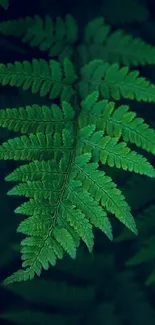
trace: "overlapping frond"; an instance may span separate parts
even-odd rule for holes
[[[139,38],[135,38],[131,35],[126,33],[122,30],[118,30],[114,32],[111,32],[111,26],[107,25],[103,17],[98,17],[89,22],[85,27],[84,32],[84,37],[81,41],[76,49],[79,53],[81,58],[81,62],[85,63],[94,59],[102,59],[110,63],[118,62],[118,63],[126,65],[135,65],[155,64],[155,50],[154,46],[148,44]],[[61,61],[66,57],[71,58],[74,53],[73,44],[75,47],[78,39],[78,27],[75,19],[70,15],[66,15],[64,19],[57,17],[55,21],[47,14],[43,20],[40,16],[36,15],[33,18],[29,17],[21,18],[17,20],[13,20],[5,21],[0,23],[0,33],[3,35],[17,37],[21,39],[23,43],[27,43],[32,47],[39,47],[40,50],[48,52],[49,57],[58,57]]]
[[[90,150],[95,158],[103,164],[107,163],[110,167],[114,167],[120,168],[126,170],[133,171],[137,173],[151,177],[155,177],[155,171],[151,164],[146,160],[146,158],[141,155],[136,153],[135,151],[131,151],[127,146],[125,142],[118,142],[118,138],[114,137],[106,136],[103,135],[103,131],[95,131],[95,125],[90,125],[81,130],[80,133],[84,135],[81,138],[81,147],[85,146],[85,150]]]
[[[155,47],[145,42],[139,38],[136,38],[131,35],[126,33],[122,30],[117,30],[111,33],[111,27],[105,23],[104,18],[100,17],[94,19],[87,24],[84,31],[84,36],[83,43],[79,45],[78,50],[83,64],[95,59],[101,59],[109,63],[118,63],[127,66],[134,65],[132,66],[151,64],[155,64]]]
[[[129,34],[127,34],[122,30],[118,30],[109,35],[109,36],[103,48],[103,56],[97,57],[103,59],[110,63],[118,62],[119,63],[128,66],[132,65],[135,66],[141,65],[154,64],[155,62],[155,47],[149,44],[148,44],[141,39],[140,38],[136,38]]]
[[[155,102],[155,85],[152,84],[147,80],[143,77],[139,77],[139,71],[135,70],[130,72],[128,67],[124,67],[120,68],[118,64],[108,64],[101,60],[92,60],[81,69],[81,80],[79,83],[79,89],[81,97],[84,98],[90,93],[95,90],[98,90],[103,98],[108,98],[106,99],[112,98],[115,100],[119,100],[122,98],[127,98],[132,100],[134,99],[140,101]]]
[[[131,112],[128,105],[122,105],[117,108],[114,102],[110,102],[106,100],[98,100],[98,92],[94,91],[93,93],[89,95],[86,99],[82,101],[82,117],[80,120],[80,127],[84,127],[90,124],[95,124],[98,130],[102,130],[107,133],[111,137],[123,138],[124,142],[126,143],[130,142],[143,149],[155,155],[155,131],[146,123],[143,118],[137,117],[135,112]]]

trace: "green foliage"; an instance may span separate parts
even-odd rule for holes
[[[103,17],[99,17],[95,18],[86,25],[82,36],[79,43],[79,31],[78,26],[74,18],[70,15],[68,15],[63,19],[59,17],[54,21],[49,15],[46,15],[45,19],[40,18],[39,16],[22,18],[15,20],[0,22],[0,33],[3,35],[16,37],[20,38],[23,43],[27,43],[32,47],[38,47],[43,52],[47,51],[49,57],[55,57],[62,62],[65,57],[72,58],[79,61],[78,56],[80,56],[80,66],[86,64],[90,61],[96,59],[101,59],[111,63],[119,63],[127,66],[134,65],[132,66],[151,64],[155,64],[155,49],[152,45],[148,44],[139,38],[135,38],[131,35],[126,33],[122,30],[111,31],[111,26],[107,25]]]
[[[124,98],[133,100],[134,99],[138,101],[142,101],[155,102],[155,86],[149,83],[149,81],[142,77],[139,77],[139,72],[136,70],[130,72],[127,67],[120,68],[118,64],[108,64],[101,60],[93,60],[83,67],[81,71],[81,77],[82,81],[79,82],[80,94],[83,99],[86,95],[94,90],[98,90],[103,98],[118,100]]]
[[[54,25],[50,17],[45,17],[45,25],[38,16],[33,19],[28,18],[0,24],[0,33],[21,37],[32,46],[38,46],[42,50],[48,50],[49,56],[56,57],[48,61],[42,59],[4,64],[0,64],[0,85],[21,88],[43,97],[47,96],[51,101],[51,105],[41,105],[35,104],[24,107],[9,108],[0,110],[0,125],[8,129],[23,134],[4,142],[0,145],[0,160],[9,160],[24,161],[23,165],[17,168],[10,174],[5,177],[7,181],[20,182],[8,191],[8,195],[24,196],[30,200],[18,206],[15,212],[28,216],[19,223],[17,231],[27,236],[21,241],[22,265],[24,267],[6,279],[5,283],[25,281],[34,278],[35,274],[40,275],[43,269],[47,270],[50,265],[54,266],[58,259],[62,259],[67,253],[72,259],[76,259],[76,252],[82,240],[90,252],[94,249],[94,228],[100,229],[111,241],[113,237],[111,215],[115,217],[136,235],[137,228],[128,203],[123,192],[106,172],[106,166],[111,167],[154,178],[155,171],[148,158],[140,151],[145,150],[149,153],[155,154],[155,133],[144,120],[131,111],[128,105],[120,104],[116,105],[113,100],[129,99],[141,102],[155,102],[155,85],[139,75],[138,70],[130,70],[127,66],[121,67],[119,63],[127,62],[136,65],[136,49],[142,41],[135,41],[119,32],[108,36],[110,28],[105,26],[103,18],[95,19],[85,27],[84,38],[76,44],[78,34],[76,24],[72,17],[67,16],[64,21],[58,17]],[[93,59],[89,53],[90,40],[96,50],[100,45],[104,54],[108,45],[113,46],[119,34],[126,48],[126,41],[131,39],[130,46],[130,54],[134,47],[133,57],[129,57],[127,52],[114,64],[115,60],[99,59],[93,54]],[[154,48],[142,42],[143,50],[139,59],[139,64],[154,63]],[[77,55],[81,52],[83,41],[88,55],[85,65]],[[72,50],[68,56],[65,48],[69,46]],[[100,27],[98,37],[96,37],[96,26]]]

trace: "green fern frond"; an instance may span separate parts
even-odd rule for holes
[[[84,43],[88,44],[93,42],[101,44],[106,40],[109,33],[111,29],[111,27],[110,26],[105,24],[105,21],[103,17],[97,17],[99,18],[95,18],[88,23],[85,27],[84,32]],[[97,33],[95,32],[98,31]]]
[[[8,284],[16,282],[25,281],[31,280],[33,279],[35,275],[34,271],[33,271],[29,269],[23,270],[25,269],[22,269],[18,270],[18,271],[14,273],[9,277],[5,280],[4,279],[4,284]],[[41,272],[39,274],[39,268],[38,270],[37,275],[40,276]]]
[[[84,159],[82,154],[78,159],[78,165],[76,162],[73,171],[74,174],[77,175],[77,179],[81,181],[83,185],[83,189],[89,191],[92,196],[97,202],[101,202],[101,205],[105,208],[110,212],[116,215],[116,217],[130,229],[137,234],[137,232],[134,221],[130,213],[130,208],[126,202],[124,197],[110,177],[105,175],[105,173],[98,170],[97,171],[98,165],[97,163],[86,163],[85,159]],[[85,153],[84,157],[85,158]]]
[[[35,273],[40,275],[42,268],[48,269],[49,265],[55,265],[57,258],[61,258],[66,251],[74,259],[81,238],[91,252],[94,243],[93,228],[95,227],[103,231],[109,239],[112,239],[112,227],[106,212],[111,213],[130,230],[137,234],[136,225],[124,196],[112,180],[105,172],[98,169],[99,165],[107,164],[111,167],[116,167],[153,177],[155,176],[153,167],[144,157],[130,150],[124,142],[119,142],[119,138],[123,134],[121,125],[119,132],[119,137],[103,135],[106,128],[106,119],[113,117],[111,121],[117,121],[117,117],[126,122],[126,115],[136,120],[134,112],[131,114],[121,109],[121,114],[115,115],[113,103],[98,100],[99,94],[96,90],[83,100],[79,108],[79,114],[75,117],[73,107],[66,102],[62,102],[62,110],[56,105],[51,107],[53,121],[55,129],[48,133],[33,133],[9,140],[0,146],[0,159],[31,160],[29,164],[21,166],[6,177],[6,181],[17,181],[21,183],[9,190],[8,194],[24,196],[30,199],[15,210],[15,212],[24,214],[29,217],[20,223],[18,231],[27,236],[22,242],[22,253],[23,267],[27,269],[8,278],[7,283],[11,282],[15,279],[18,281],[33,278]],[[19,119],[16,108],[11,111],[7,109],[2,111],[2,117],[11,115]],[[44,120],[44,110],[39,106],[39,110],[34,119],[40,118]],[[27,110],[21,109],[23,120],[27,120]],[[10,122],[7,118],[5,125],[10,129]],[[151,132],[149,128],[145,126],[146,132]],[[51,116],[48,110],[49,122]],[[20,121],[18,130],[22,127]],[[17,129],[12,123],[12,129]],[[34,114],[32,106],[32,119]],[[150,144],[148,135],[148,148]],[[62,125],[57,127],[60,121]],[[113,131],[113,127],[107,130]],[[94,124],[89,124],[91,120]]]
[[[28,43],[32,47],[38,47],[42,51],[48,51],[48,56],[53,57],[60,55],[62,57],[66,57],[66,55],[71,56],[73,51],[72,45],[77,42],[78,33],[78,29],[77,24],[74,18],[70,15],[66,15],[64,21],[61,17],[57,17],[55,22],[49,15],[46,15],[44,20],[36,14],[34,18],[28,17],[22,19],[6,21],[0,23],[0,33],[4,35],[12,36],[16,37],[20,37],[23,43]]]
[[[57,151],[58,153],[66,149],[63,147],[62,140],[59,135],[59,133],[55,133],[53,141],[50,134],[37,133],[35,134],[30,134],[28,137],[24,135],[25,136],[17,137],[19,138],[10,139],[2,144],[0,148],[0,159],[10,160],[40,160],[44,158],[44,160],[51,159],[52,159],[55,152]],[[66,147],[67,151],[68,150],[72,148]],[[61,147],[60,145],[61,142]]]
[[[136,38],[131,35],[126,33],[122,30],[117,30],[111,33],[111,27],[105,24],[104,18],[100,17],[94,19],[87,24],[84,31],[84,35],[83,44],[79,44],[78,50],[83,64],[92,60],[97,59],[101,59],[109,63],[117,63],[122,64],[126,66],[133,66],[151,64],[155,64],[155,47],[145,42],[139,38]]]
[[[30,201],[25,202],[20,206],[15,209],[15,213],[18,213],[29,216],[36,215],[46,215],[48,216],[50,214],[51,208],[52,207],[49,201],[47,200],[39,199],[39,200],[30,198],[32,199],[28,200]]]
[[[135,70],[136,71],[129,71],[129,68],[127,67],[120,68],[118,64],[108,64],[101,60],[93,60],[81,69],[81,79],[82,79],[79,83],[79,88],[80,94],[82,99],[86,97],[87,95],[95,90],[98,90],[103,98],[108,98],[106,99],[112,98],[115,100],[119,100],[122,98],[127,98],[132,100],[134,99],[140,101],[155,102],[155,85],[153,85],[147,80],[143,77],[139,77],[139,71]]]
[[[99,229],[105,233],[107,237],[111,240],[113,239],[112,230],[111,224],[107,216],[107,214],[105,210],[93,199],[89,193],[89,192],[84,190],[83,192],[78,191],[78,195],[76,192],[72,191],[70,191],[70,198],[74,203],[75,199],[78,203],[78,205],[81,210],[87,217],[90,221],[91,224],[95,227]]]
[[[23,272],[17,273],[7,280],[7,284],[15,279],[18,281],[33,278],[34,274],[40,274],[42,269],[48,269],[49,265],[54,265],[59,258],[66,252],[74,259],[81,238],[91,252],[94,243],[93,228],[95,227],[103,231],[109,239],[112,239],[112,227],[106,212],[114,214],[117,219],[133,232],[137,233],[136,225],[124,196],[112,180],[105,172],[98,169],[99,165],[107,164],[111,167],[116,167],[153,177],[155,176],[153,167],[144,157],[130,150],[125,143],[119,141],[119,137],[104,135],[106,119],[113,117],[115,122],[114,104],[98,100],[99,94],[96,90],[83,100],[79,108],[79,113],[76,117],[72,106],[66,102],[62,102],[62,110],[56,105],[52,106],[48,121],[52,114],[53,122],[53,129],[48,133],[33,133],[9,140],[0,146],[0,159],[31,160],[29,164],[19,167],[6,177],[6,181],[17,181],[21,183],[11,189],[7,194],[25,196],[31,200],[17,208],[15,212],[24,214],[29,216],[19,225],[18,230],[28,237],[22,241],[22,253],[23,267],[27,269]],[[2,111],[2,117],[15,116],[19,121],[17,108],[11,111],[7,109]],[[44,118],[43,108],[39,109],[33,122],[40,116],[40,120]],[[27,110],[21,109],[23,121],[27,119]],[[126,109],[118,118],[126,120]],[[13,120],[12,129],[16,131],[16,121]],[[10,122],[7,118],[5,125],[10,129]],[[21,122],[18,122],[18,130],[22,128]],[[120,137],[123,133],[121,128],[119,132]],[[131,120],[136,117],[131,113]],[[32,106],[32,120],[34,115]],[[150,130],[147,125],[146,131]],[[112,108],[107,111],[107,107]]]
[[[155,47],[149,44],[148,44],[139,38],[136,38],[129,34],[127,34],[122,30],[118,30],[114,32],[108,37],[103,50],[103,55],[102,59],[106,60],[107,62],[112,63],[117,62],[126,66],[130,66],[131,65],[136,66],[140,65],[155,64]]]
[[[101,60],[86,60],[86,66],[82,65],[78,57],[77,30],[75,21],[70,16],[66,16],[65,20],[58,18],[55,24],[48,15],[44,22],[37,15],[34,19],[30,19],[0,23],[0,30],[3,34],[23,37],[23,41],[28,43],[32,46],[39,46],[41,50],[48,50],[51,56],[57,56],[57,60],[44,61],[44,59],[4,64],[0,64],[0,84],[20,87],[24,90],[29,90],[33,93],[54,100],[49,106],[37,105],[1,110],[0,115],[0,126],[5,127],[12,131],[19,132],[23,135],[10,139],[0,145],[0,160],[23,160],[29,162],[17,168],[13,172],[6,176],[7,181],[20,182],[8,191],[8,195],[25,196],[30,200],[16,208],[15,212],[27,216],[19,225],[17,231],[26,236],[21,242],[22,264],[23,270],[19,270],[6,280],[5,283],[33,279],[35,274],[40,275],[43,269],[47,270],[66,254],[75,259],[77,250],[82,240],[90,252],[94,244],[94,228],[100,229],[111,241],[113,237],[110,217],[111,213],[122,223],[136,235],[137,228],[129,206],[124,195],[112,178],[107,175],[104,169],[105,165],[115,167],[151,177],[155,177],[155,172],[153,167],[146,158],[128,147],[129,142],[155,155],[155,131],[125,105],[116,108],[114,103],[107,101],[111,98],[118,101],[122,98],[133,99],[138,101],[155,102],[155,86],[144,78],[140,77],[138,71],[130,71],[128,67],[121,67],[117,64],[110,64]],[[152,47],[148,47],[148,56],[145,52],[146,48],[145,44],[133,39],[119,31],[110,35],[110,27],[104,25],[104,19],[100,18],[91,22],[86,26],[84,34],[85,46],[89,47],[91,42],[98,50],[98,46],[108,47],[104,54],[110,56],[107,51],[115,50],[116,41],[120,40],[120,49],[127,41],[131,41],[131,47],[136,51],[136,46],[140,46],[143,53],[140,59],[143,63],[150,63],[154,60]],[[121,57],[118,49],[115,59],[122,62],[137,64],[137,52],[132,57],[126,48]],[[73,62],[67,59],[66,51],[68,44],[70,55],[75,44]],[[65,55],[65,60],[60,60]]]
[[[86,135],[86,131],[88,127],[81,129],[81,134],[84,130],[84,135],[81,139],[81,145],[87,152],[89,149],[96,158],[98,162],[99,160],[103,165],[107,163],[110,167],[114,167],[120,168],[126,170],[133,171],[140,174],[145,175],[152,177],[155,177],[155,170],[147,160],[143,156],[136,153],[136,152],[132,151],[127,147],[125,142],[118,143],[119,138],[112,138],[109,136],[103,136],[103,132],[99,131],[95,132],[90,136],[90,134]],[[92,125],[92,132],[95,128],[95,125]]]
[[[76,79],[76,75],[73,67],[71,62],[65,59],[63,67],[63,71],[60,65],[57,61],[51,60],[48,62],[42,59],[37,60],[33,58],[32,63],[27,61],[11,63],[8,63],[8,65],[0,64],[0,83],[4,86],[8,85],[13,86],[20,87],[26,90],[30,89],[33,94],[39,93],[41,97],[48,95],[50,99],[54,99],[61,95],[62,100],[70,100],[74,92],[72,86]]]
[[[29,237],[22,242],[22,254],[23,266],[28,268],[23,274],[22,280],[33,277],[34,273],[40,274],[42,268],[47,269],[49,264],[54,265],[57,258],[55,254],[53,238],[61,247],[65,251],[73,258],[75,258],[77,244],[74,237],[77,235],[84,241],[90,250],[92,250],[93,244],[93,226],[103,230],[108,237],[112,239],[111,226],[104,211],[99,204],[108,211],[114,214],[122,222],[134,232],[137,232],[134,220],[130,212],[130,209],[123,196],[111,179],[102,171],[97,170],[98,164],[89,162],[91,155],[90,153],[82,154],[80,144],[82,136],[82,129],[77,138],[77,144],[72,150],[71,156],[68,157],[66,152],[60,160],[58,169],[57,178],[49,177],[49,169],[45,171],[47,177],[43,180],[31,181],[29,180],[16,186],[7,193],[10,195],[23,195],[34,200],[30,202],[47,200],[52,207],[45,209],[40,214],[35,210],[34,214],[20,224],[18,230]],[[63,143],[71,145],[73,140],[63,130]],[[21,272],[19,278],[17,273],[18,282],[21,278]],[[37,164],[33,165],[34,171]],[[58,150],[62,152],[61,146]],[[12,281],[11,278],[6,281]]]
[[[135,112],[131,112],[128,105],[122,105],[117,108],[114,102],[109,102],[106,100],[98,100],[98,92],[94,91],[93,93],[86,97],[86,99],[82,101],[81,105],[82,107],[82,117],[80,120],[80,128],[84,127],[90,124],[95,124],[98,130],[102,130],[107,133],[111,137],[122,138],[126,143],[130,142],[143,149],[155,155],[155,131],[149,127],[149,125],[144,122],[144,119],[137,117]]]
[[[59,173],[59,169],[58,168],[57,163],[55,160],[41,161],[36,161],[38,160],[35,161],[25,165],[23,165],[17,168],[10,174],[6,176],[5,180],[8,181],[15,181],[24,182],[29,180],[30,181],[42,180],[41,181],[48,179],[48,181],[51,177],[53,180],[55,176],[56,181],[60,175],[66,172],[63,172]]]
[[[93,226],[103,231],[111,241],[113,239],[112,234],[111,224],[107,216],[107,214],[105,210],[93,199],[87,191],[80,192],[76,193],[77,192],[71,192],[70,190],[70,197],[72,202],[77,201],[78,205],[82,212],[90,221]],[[31,198],[28,202],[23,203],[20,207],[16,208],[15,213],[18,213],[30,216],[34,214],[37,215],[41,214],[45,215],[49,215],[51,207],[47,200],[39,199],[39,200]],[[6,178],[6,180],[11,181],[25,181],[29,178],[30,180],[30,176],[26,177],[27,179],[20,178],[20,174],[18,172],[23,166],[22,167],[18,168]],[[47,168],[46,170],[45,177],[51,176],[47,173]],[[55,180],[58,179],[58,174],[55,173]],[[13,176],[17,174],[17,178]],[[33,176],[35,175],[35,171],[32,175]],[[24,167],[26,168],[27,166],[26,164]],[[41,172],[40,170],[40,174],[42,174]],[[30,163],[33,164],[35,163]]]
[[[62,108],[55,104],[53,104],[49,107],[50,106],[43,106],[35,105],[10,109],[8,108],[4,110],[0,110],[0,127],[7,127],[7,129],[17,132],[26,133],[30,134],[31,133],[52,133],[55,131],[59,132],[69,122],[73,119],[74,115],[74,111],[69,103],[62,101]]]
[[[84,63],[94,59],[102,59],[110,63],[118,62],[127,66],[132,65],[138,65],[155,64],[155,50],[154,46],[149,45],[139,38],[135,38],[131,35],[127,34],[121,29],[111,33],[111,27],[105,23],[104,18],[98,17],[89,22],[85,27],[84,32],[84,37],[77,49],[81,57],[82,62]],[[75,46],[78,39],[78,27],[74,18],[70,15],[66,15],[64,21],[61,17],[57,17],[55,22],[49,15],[45,16],[44,20],[37,15],[34,18],[28,17],[22,19],[6,21],[0,23],[0,32],[2,35],[18,37],[22,40],[23,43],[27,43],[32,47],[38,47],[42,51],[48,51],[48,57],[54,57],[58,56],[61,61],[66,57],[71,58],[74,53],[73,46]],[[84,62],[84,57],[87,58]],[[98,31],[96,35],[96,30]]]

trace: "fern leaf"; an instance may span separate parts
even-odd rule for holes
[[[33,271],[28,269],[26,270],[21,269],[14,273],[6,279],[4,280],[4,284],[8,285],[9,284],[16,282],[26,281],[31,280],[34,278],[34,273]],[[39,272],[38,275],[40,275]]]
[[[24,182],[30,180],[28,181],[33,181],[42,180],[40,181],[46,180],[50,180],[50,178],[57,180],[64,172],[63,173],[62,171],[60,176],[59,171],[57,164],[55,160],[49,160],[47,161],[35,161],[25,165],[23,165],[15,169],[13,172],[6,176],[5,180],[8,181],[17,181]]]
[[[88,220],[85,217],[85,216],[80,210],[76,209],[76,206],[72,206],[68,204],[63,203],[62,212],[62,216],[64,212],[65,216],[66,214],[66,219],[75,230],[80,237],[86,244],[90,252],[92,251],[94,243],[94,238],[92,230],[92,227]]]
[[[39,216],[35,215],[31,217],[22,221],[19,226],[18,225],[17,231],[23,233],[24,231],[25,235],[32,236],[32,235],[38,237],[39,237],[42,232],[42,235],[46,235],[46,230],[50,225],[50,219],[44,220],[44,218],[39,218]]]
[[[105,233],[107,237],[111,240],[113,239],[112,229],[111,224],[107,216],[107,214],[105,210],[98,204],[98,202],[93,199],[89,192],[85,191],[80,191],[76,190],[76,192],[71,189],[73,188],[70,188],[69,196],[71,201],[76,201],[77,207],[81,209],[81,210],[85,215],[93,226],[99,229]]]
[[[137,233],[135,223],[131,214],[130,209],[123,196],[119,189],[117,189],[116,185],[109,176],[106,176],[104,172],[97,170],[99,164],[95,163],[84,163],[81,155],[75,164],[75,173],[77,173],[77,178],[83,183],[83,187],[86,191],[88,190],[91,195],[97,202],[101,201],[101,205],[116,216],[119,220],[135,233]]]
[[[44,157],[44,161],[46,159],[54,158],[53,157],[55,150],[57,155],[58,154],[62,151],[68,150],[72,148],[71,146],[65,146],[62,139],[59,134],[60,133],[55,132],[52,139],[51,134],[45,134],[41,133],[31,134],[28,137],[24,135],[20,137],[12,139],[10,139],[2,144],[0,148],[0,159],[10,160],[41,160],[42,157]]]
[[[102,164],[107,164],[111,167],[115,167],[135,172],[143,175],[143,174],[151,177],[155,177],[155,171],[152,165],[148,162],[146,158],[138,154],[134,151],[132,151],[127,147],[125,142],[118,143],[118,138],[112,138],[108,136],[104,137],[102,131],[93,132],[90,136],[90,133],[86,135],[87,131],[92,126],[88,126],[85,128],[80,130],[80,134],[84,133],[84,136],[80,139],[84,150],[88,151],[90,150],[98,162],[100,160]],[[93,124],[92,129],[93,131],[95,127]]]
[[[143,77],[139,77],[139,73],[137,70],[133,71],[129,71],[129,68],[127,67],[120,68],[118,64],[112,64],[110,65],[101,60],[94,60],[84,66],[81,70],[81,77],[82,81],[79,82],[79,92],[83,100],[87,95],[95,90],[99,91],[102,97],[107,99],[112,98],[115,100],[120,100],[121,97],[139,101],[155,102],[155,86],[153,85]]]
[[[37,60],[33,58],[32,63],[27,61],[11,63],[8,63],[8,65],[0,64],[0,82],[3,86],[8,85],[12,86],[21,87],[25,90],[31,89],[32,94],[40,93],[38,94],[43,97],[48,94],[49,98],[52,99],[56,98],[61,95],[62,100],[69,100],[73,93],[72,84],[65,84],[65,81],[63,83],[63,73],[60,64],[56,61],[50,59],[49,64],[45,60],[41,59]],[[71,75],[69,79],[69,72],[67,69],[67,77],[64,71],[64,77],[66,81],[70,80],[75,81],[76,74],[73,75],[73,70],[71,62],[70,63]],[[64,67],[67,63],[67,59],[64,60]],[[66,92],[66,88],[68,91],[67,95],[65,98]]]
[[[110,27],[109,25],[105,25],[105,21],[103,17],[97,17],[92,20],[85,26],[84,33],[84,43],[88,44],[92,42],[98,43],[102,43],[106,40],[107,36],[108,35],[110,31]],[[97,33],[96,34],[96,29],[99,32]]]
[[[33,237],[28,237],[21,242],[22,247],[23,246],[21,250],[23,263],[22,264],[23,267],[27,267],[31,266],[30,269],[32,269],[37,274],[41,272],[41,271],[43,267],[46,271],[49,267],[50,263],[53,267],[56,263],[56,257],[54,253],[53,246],[53,242],[49,241],[51,240],[46,240],[46,244],[42,245],[42,241],[44,237],[42,238],[40,233],[39,237],[33,235]]]
[[[116,108],[114,103],[106,100],[98,100],[98,92],[94,91],[93,93],[86,97],[86,99],[82,101],[81,105],[82,107],[82,115],[80,121],[80,128],[90,125],[95,123],[97,129],[105,131],[110,137],[122,138],[126,143],[130,142],[143,149],[155,155],[155,131],[146,124],[142,118],[136,116],[136,113],[129,110],[129,106],[125,105],[122,105]]]
[[[39,159],[43,154],[46,158],[46,154],[52,157],[52,153],[49,153],[48,150],[52,151],[51,150],[51,145],[49,148],[48,143],[50,144],[51,142],[51,137],[46,136],[41,133],[40,133],[36,135],[32,134],[31,133],[29,137],[24,136],[17,138],[11,139],[6,142],[3,143],[0,148],[0,158],[3,159],[26,160]]]
[[[151,64],[155,64],[155,47],[145,42],[139,38],[135,38],[131,35],[126,33],[122,30],[118,30],[111,32],[110,26],[105,23],[104,18],[100,17],[94,19],[87,24],[84,31],[84,37],[83,44],[79,45],[78,50],[81,59],[84,64],[92,60],[96,59],[100,59],[105,61],[109,63],[117,63],[122,64],[126,66],[133,66]],[[98,31],[96,36],[96,30]],[[120,9],[120,6],[117,7]]]
[[[64,228],[59,229],[55,228],[53,232],[53,235],[56,240],[69,255],[74,259],[76,256],[76,246],[74,241],[73,238],[68,231]]]
[[[0,110],[0,126],[5,127],[9,130],[12,130],[16,132],[26,133],[30,134],[31,133],[54,133],[54,130],[58,132],[62,130],[66,124],[72,120],[74,116],[74,112],[71,106],[66,102],[62,102],[62,110],[57,104],[52,104],[51,107],[47,106],[43,106],[35,105],[30,106],[9,109],[10,108]]]
[[[49,215],[51,210],[52,210],[52,204],[47,200],[39,199],[39,200],[31,198],[28,202],[24,202],[24,203],[15,209],[15,213],[18,213],[29,216],[38,215],[43,215],[47,216]]]
[[[38,47],[42,51],[48,51],[48,55],[51,57],[57,56],[61,54],[61,57],[66,57],[66,53],[70,58],[73,51],[72,45],[77,41],[78,35],[78,29],[77,24],[74,18],[70,15],[66,15],[64,20],[59,17],[58,16],[55,22],[49,15],[45,16],[44,20],[36,14],[33,18],[27,17],[23,19],[13,20],[7,21],[0,23],[0,34],[7,35],[16,37],[20,37],[23,43],[28,43],[32,47]]]
[[[155,47],[149,44],[148,44],[139,38],[135,38],[130,35],[131,34],[127,34],[122,30],[117,30],[108,37],[105,44],[103,48],[103,54],[102,59],[103,59],[108,62],[111,63],[117,62],[127,66],[133,65],[133,66],[150,64],[154,64],[155,62]]]
[[[23,207],[19,208],[16,212],[26,212],[31,217],[21,222],[17,230],[28,236],[22,242],[22,258],[23,262],[22,266],[28,270],[24,278],[33,277],[35,273],[40,274],[42,268],[48,269],[50,265],[55,265],[57,258],[62,257],[61,251],[57,254],[57,243],[61,250],[65,251],[74,259],[76,255],[76,250],[79,244],[79,238],[83,240],[91,251],[94,243],[92,230],[94,226],[105,232],[109,238],[112,238],[111,226],[102,207],[114,214],[122,222],[135,233],[137,232],[134,220],[130,212],[130,209],[123,196],[111,179],[102,172],[97,170],[98,164],[90,163],[91,153],[82,154],[78,155],[79,150],[79,143],[81,135],[79,131],[79,139],[76,146],[72,148],[73,152],[68,160],[66,155],[64,154],[57,167],[59,171],[54,177],[48,178],[49,170],[44,168],[44,162],[42,165],[46,176],[43,180],[40,173],[36,176],[41,179],[34,181],[27,180],[26,182],[17,185],[7,193],[11,195],[24,195],[32,200],[25,203]],[[63,132],[63,144],[69,148],[73,143],[72,132],[69,136],[66,128]],[[38,170],[38,163],[34,165],[26,169]],[[56,142],[60,150],[61,140],[56,138]],[[18,168],[17,178],[21,175]],[[45,201],[48,202],[47,207]],[[21,281],[19,277],[17,281]],[[101,207],[98,203],[101,202]]]
[[[54,183],[52,187],[51,182],[45,181],[44,182],[38,181],[30,182],[32,181],[27,181],[27,182],[22,184],[22,183],[16,186],[10,190],[9,191],[7,194],[10,195],[16,195],[28,197],[33,198],[45,199],[52,198],[52,196],[56,191],[55,192],[55,187],[56,179],[54,184]]]
[[[0,160],[22,160],[26,162],[6,176],[6,181],[14,181],[19,183],[9,190],[7,194],[27,197],[27,201],[16,208],[15,212],[26,216],[19,224],[17,232],[25,236],[21,243],[21,256],[23,270],[19,270],[6,280],[5,283],[33,279],[36,274],[40,276],[41,272],[56,264],[58,259],[62,259],[66,253],[74,260],[81,240],[85,244],[90,252],[94,249],[94,228],[101,230],[109,239],[113,239],[111,220],[111,214],[135,234],[137,234],[137,228],[128,203],[123,193],[112,179],[104,170],[105,165],[151,177],[155,177],[154,168],[144,156],[132,150],[128,146],[129,142],[155,155],[155,131],[125,105],[116,108],[114,103],[107,101],[111,98],[117,101],[122,98],[148,102],[155,102],[155,85],[151,84],[147,79],[140,77],[138,71],[130,71],[128,65],[155,63],[154,55],[155,49],[139,39],[135,39],[119,30],[113,33],[101,17],[91,21],[84,29],[84,44],[77,43],[78,35],[76,21],[68,14],[63,20],[59,17],[54,21],[47,15],[44,20],[38,16],[0,23],[0,34],[21,37],[23,41],[33,47],[38,47],[43,51],[48,51],[49,56],[57,56],[58,61],[52,60],[48,62],[42,59],[4,64],[0,64],[0,85],[20,88],[53,100],[49,106],[35,104],[31,106],[0,110],[0,126],[11,131],[20,132],[21,135],[4,142],[0,145]],[[149,241],[145,243],[149,249],[149,256],[144,248],[129,262],[131,264],[154,258]],[[83,53],[85,57],[82,62],[78,57],[79,53]],[[120,67],[118,63],[124,63],[126,67]],[[80,64],[86,59],[86,65]],[[73,63],[69,58],[73,55]],[[150,244],[154,244],[154,236]],[[96,57],[102,58],[96,61]]]

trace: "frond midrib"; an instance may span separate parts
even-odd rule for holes
[[[47,235],[44,240],[43,243],[42,247],[41,247],[36,255],[36,257],[29,269],[31,270],[32,269],[33,271],[33,267],[38,259],[38,257],[45,246],[47,241],[51,237],[54,230],[57,222],[57,218],[59,218],[59,208],[61,204],[62,200],[63,202],[63,197],[65,193],[66,188],[66,184],[67,184],[69,179],[70,173],[72,166],[73,162],[72,159],[74,159],[74,154],[73,152],[71,161],[69,161],[68,168],[68,169],[64,175],[64,180],[62,186],[61,192],[58,202],[55,206],[55,209],[54,216],[52,216],[52,220],[53,222],[47,232]],[[62,218],[61,219],[62,221]]]

